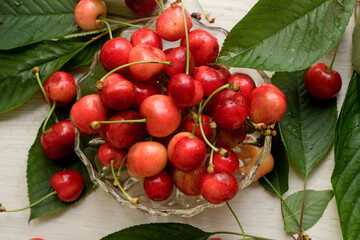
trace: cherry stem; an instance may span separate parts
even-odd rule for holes
[[[189,60],[190,55],[189,44],[189,40],[187,28],[186,18],[184,4],[184,0],[181,0],[182,13],[183,17],[185,31],[186,45],[186,49],[187,53],[186,58],[186,72],[184,73],[189,74],[189,66],[190,62],[189,64],[190,58]]]
[[[114,23],[120,24],[126,26],[139,28],[143,28],[143,26],[133,24],[129,23],[116,20],[110,19],[100,16],[99,15],[99,19],[103,21],[105,23],[111,22]]]
[[[243,236],[243,234],[242,233],[238,233],[229,231],[218,231],[216,232],[212,232],[213,235],[218,234],[225,234],[238,235]],[[275,240],[273,239],[262,237],[246,234],[245,235],[246,237],[262,240]]]
[[[46,130],[46,126],[50,118],[50,117],[54,112],[54,110],[56,106],[56,102],[54,99],[53,104],[53,106],[52,106],[50,111],[45,120],[42,127],[42,132],[44,133],[48,133],[53,131],[51,130]]]
[[[214,164],[213,163],[213,159],[214,149],[211,149],[209,160],[207,171],[209,173],[210,173],[214,172],[215,168]],[[213,143],[215,146],[217,139],[218,135],[216,135],[214,140]]]
[[[210,23],[214,23],[215,21],[215,19],[211,17],[210,16],[203,8],[199,1],[200,0],[196,0],[200,8],[204,15],[206,20]]]
[[[301,238],[303,235],[303,219],[305,204],[305,200],[306,188],[307,176],[305,176],[304,180],[303,189],[302,204],[301,209],[300,222],[299,226],[300,226],[299,234]]]
[[[327,72],[332,72],[332,68],[337,54],[338,48],[340,42],[338,42],[335,47],[334,54],[331,62],[329,68],[328,66]]]
[[[97,25],[99,23],[104,23],[107,27],[109,35],[109,38],[112,39],[113,39],[112,31],[110,25],[108,21],[101,18],[103,17],[99,16],[99,19],[96,20]]]
[[[126,120],[110,121],[94,121],[90,123],[89,127],[94,130],[99,129],[102,123],[103,124],[107,124],[124,123],[146,123],[147,121],[147,119],[145,118],[143,119],[134,119]]]
[[[140,199],[138,198],[133,198],[127,194],[125,190],[122,187],[119,182],[117,177],[116,176],[114,169],[114,160],[111,160],[111,168],[112,174],[117,185],[120,190],[132,204],[135,204],[133,205],[140,203]],[[124,161],[124,160],[123,158],[122,165]]]
[[[248,119],[245,122],[245,124],[246,126],[251,128],[255,130],[261,134],[265,136],[271,136],[275,137],[277,134],[276,130],[273,129],[268,127],[266,124],[262,123],[255,123]]]
[[[173,64],[169,61],[157,61],[151,60],[149,61],[144,61],[134,62],[122,65],[110,71],[106,74],[98,81],[103,82],[104,82],[105,79],[111,74],[123,68],[133,65],[140,64],[153,63],[157,63],[162,64],[169,65]]]
[[[34,67],[33,70],[33,72],[35,76],[39,86],[45,99],[51,109],[53,106],[51,104],[49,99],[43,87],[42,83],[40,79],[39,73],[40,71],[39,67]],[[58,119],[55,113],[53,113],[53,115],[55,122],[58,122]]]
[[[58,193],[55,191],[53,191],[51,192],[42,198],[26,207],[18,209],[10,210],[3,209],[4,212],[17,212],[28,209],[29,208],[31,208],[44,200]]]
[[[163,11],[165,10],[164,7],[163,1],[161,0],[160,1],[160,2],[157,0],[155,0],[155,1],[160,9]]]
[[[229,209],[233,215],[237,222],[241,230],[244,240],[246,240],[246,236],[243,228],[238,218],[228,202],[227,200],[226,203],[226,204]]]
[[[119,167],[117,175],[120,179],[121,168],[122,170],[123,164],[124,164],[126,159],[127,159],[127,155],[129,154],[126,154],[122,160],[122,161]]]

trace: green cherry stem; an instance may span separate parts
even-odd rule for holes
[[[124,123],[146,123],[147,121],[147,119],[145,118],[143,119],[136,119],[126,120],[110,121],[94,121],[90,123],[89,127],[93,130],[99,129],[101,126],[101,124],[107,124]]]
[[[135,205],[140,203],[140,199],[138,198],[133,198],[127,194],[125,190],[122,187],[119,182],[117,177],[116,176],[114,169],[114,160],[111,160],[111,168],[112,174],[117,185],[120,190],[126,197],[131,203]],[[122,164],[124,161],[123,159]]]
[[[204,15],[206,20],[210,23],[214,23],[215,21],[215,19],[211,17],[210,16],[203,8],[199,1],[200,0],[196,0],[198,5],[199,5],[200,8]]]
[[[302,238],[303,234],[303,220],[305,204],[305,200],[306,188],[307,176],[305,176],[303,186],[303,193],[302,200],[301,211],[300,222],[299,226],[300,226],[299,234]]]
[[[120,164],[117,175],[120,180],[120,178],[121,170],[123,166],[123,165],[125,162],[127,158],[127,154],[128,155],[127,153],[122,160],[121,164]]]
[[[331,62],[329,68],[328,66],[327,72],[332,72],[332,68],[337,54],[339,43],[340,42],[338,42],[335,47],[334,54]]]
[[[238,218],[232,208],[228,202],[227,200],[226,203],[226,204],[230,211],[233,215],[237,222],[240,228],[243,235],[244,240],[246,240],[246,236],[243,228]]]
[[[137,25],[130,23],[120,21],[106,18],[101,16],[99,16],[99,19],[104,21],[105,22],[110,22],[120,24],[126,26],[139,28],[143,28],[143,26]]]
[[[53,191],[51,192],[42,198],[26,207],[18,209],[10,210],[6,210],[0,203],[0,212],[17,212],[28,209],[29,208],[31,208],[44,200],[58,193],[55,191]]]
[[[112,39],[113,39],[112,31],[110,25],[108,21],[103,19],[98,19],[97,18],[96,23],[100,25],[100,23],[104,23],[107,27],[109,35],[109,38]]]
[[[155,1],[160,9],[161,9],[162,13],[165,9],[164,8],[163,2],[164,1],[160,0],[160,2],[157,0],[155,0]]]
[[[42,128],[42,132],[44,133],[48,133],[53,131],[51,129],[47,130],[46,131],[46,127],[51,115],[53,114],[56,106],[56,102],[54,99],[53,104],[49,113],[44,122]]]
[[[244,234],[235,232],[227,231],[216,231],[218,232],[214,232],[210,233],[213,235],[218,234],[228,234],[232,235],[243,236],[243,235]],[[245,236],[251,238],[261,240],[275,240],[273,239],[262,237],[246,234],[245,235]]]
[[[186,58],[186,72],[184,73],[189,74],[189,66],[190,62],[189,64],[190,58],[189,60],[190,55],[189,44],[189,38],[187,28],[186,18],[184,4],[184,0],[181,0],[182,13],[184,24],[185,31],[186,45],[186,49],[187,53]]]

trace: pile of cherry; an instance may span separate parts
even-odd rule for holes
[[[239,159],[246,151],[253,153],[255,160],[259,153],[250,146],[237,153],[231,150],[243,142],[246,135],[246,120],[264,134],[269,126],[279,121],[285,111],[286,103],[284,94],[272,84],[263,84],[257,87],[250,76],[240,73],[231,74],[227,68],[213,64],[219,54],[219,45],[217,39],[203,29],[192,30],[192,22],[188,13],[178,5],[168,7],[158,18],[155,25],[156,31],[144,28],[136,31],[132,34],[130,41],[121,37],[112,38],[103,45],[100,52],[100,62],[108,73],[96,83],[97,93],[84,96],[73,105],[70,113],[72,124],[83,134],[98,134],[105,142],[98,151],[98,159],[106,167],[117,169],[122,165],[126,167],[130,176],[143,180],[144,191],[151,200],[158,201],[166,200],[172,194],[174,184],[184,194],[192,196],[201,195],[211,203],[217,204],[232,199],[238,191],[238,182],[235,176],[239,171]],[[162,51],[162,41],[174,42],[180,40],[180,46]],[[129,196],[129,200],[134,203],[139,201]],[[245,167],[241,167],[240,171],[245,174]],[[183,13],[185,13],[185,27]]]

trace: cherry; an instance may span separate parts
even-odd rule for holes
[[[333,70],[328,68],[324,63],[316,63],[309,68],[306,73],[305,78],[305,86],[310,95],[317,99],[324,100],[328,100],[334,98],[338,94],[340,90],[342,85],[342,81],[341,77],[339,73]]]
[[[148,97],[156,94],[160,94],[160,92],[158,88],[157,88],[152,84],[145,82],[143,83],[135,83],[134,86],[135,98],[131,108],[133,108],[137,110],[139,109],[142,102]]]
[[[128,171],[131,176],[139,178],[146,177],[151,177],[156,175],[162,171],[165,167],[167,162],[167,155],[166,148],[160,143],[152,141],[147,141],[143,142],[137,142],[131,146],[128,153],[127,160]]]
[[[186,195],[193,196],[197,196],[201,194],[200,187],[200,183],[201,179],[206,173],[205,167],[199,166],[197,168],[191,171],[186,172],[176,169],[173,170],[172,177],[174,185],[183,193]]]
[[[127,7],[131,9],[135,13],[139,15],[147,15],[155,11],[157,7],[157,5],[156,0],[125,0],[125,3]]]
[[[108,72],[118,67],[128,63],[129,54],[133,47],[133,45],[126,39],[121,37],[117,37],[107,41],[102,47],[100,51],[100,55],[99,58],[100,62],[104,69]],[[126,74],[129,70],[130,69],[126,67],[119,70],[117,72],[121,74]]]
[[[106,138],[110,145],[116,148],[120,149],[129,147],[135,143],[144,139],[146,132],[144,123],[134,122],[129,122],[125,123],[116,123],[106,124],[105,129]],[[142,119],[139,113],[133,110],[124,110],[126,111],[119,112],[112,116],[108,121],[114,121],[133,120]]]
[[[99,16],[106,17],[107,15],[107,8],[105,3],[101,0],[81,0],[76,6],[74,11],[74,15],[75,21],[80,28],[85,31],[90,31],[102,28],[104,24],[99,24],[98,25],[97,20]]]
[[[219,51],[219,45],[217,39],[211,35],[211,34],[206,31],[202,29],[195,29],[197,30],[190,31],[189,34],[189,48],[195,58],[195,61],[198,67],[199,66],[204,65],[208,63],[214,63],[218,55]],[[181,44],[179,44],[183,47],[186,47],[186,39],[182,37]]]
[[[222,86],[226,83],[223,79],[219,72],[215,69],[207,66],[199,66],[196,70],[194,75],[193,78],[201,83],[204,89],[204,93],[206,97],[208,97],[217,89]]]
[[[74,98],[76,94],[76,84],[72,75],[66,72],[60,71],[58,71],[51,75],[49,79],[44,83],[43,87],[48,98],[50,102],[50,105],[53,105],[53,100],[57,101],[56,102],[56,107],[62,107],[70,103]],[[43,96],[44,101],[47,103],[45,96]]]
[[[131,35],[130,42],[135,46],[139,44],[145,44],[161,49],[163,48],[161,39],[159,36],[154,30],[146,28],[144,28],[136,31]]]
[[[174,147],[177,142],[184,137],[190,136],[191,134],[191,132],[180,132],[176,134],[172,137],[167,146],[167,152],[169,160],[173,159],[172,158],[173,153],[174,151]]]
[[[186,73],[186,55],[187,57],[186,51],[187,51],[185,47],[178,47],[173,49],[167,53],[166,54],[165,52],[167,61],[169,61],[173,64],[166,66],[165,70],[167,74],[170,78],[179,73]],[[190,51],[189,58],[189,75],[191,75],[194,73],[196,64],[195,59],[191,53]]]
[[[223,172],[217,172],[215,173],[211,173],[205,174],[202,178],[200,183],[200,187],[201,193],[205,200],[213,204],[219,204],[230,200],[234,198],[238,191],[238,182],[235,176],[231,174]]]
[[[232,130],[221,129],[218,134],[217,140],[216,142],[216,146],[218,146],[222,147],[226,149],[232,149],[241,144],[242,144],[245,139],[246,135],[246,125],[244,124],[242,124],[239,128]]]
[[[216,125],[209,116],[202,114],[201,113],[201,118],[203,130],[207,139],[210,141],[212,141],[214,134],[214,133],[216,130]],[[194,115],[186,117],[186,119],[184,121],[184,127],[185,131],[189,132],[193,132],[192,131],[194,127],[196,118],[197,118],[197,114],[194,114]],[[203,136],[202,136],[199,124],[197,122],[197,125],[195,131],[195,136],[202,140],[203,140]]]
[[[236,174],[238,170],[239,166],[239,161],[237,157],[233,151],[228,149],[228,152],[227,156],[223,156],[215,152],[213,154],[213,158],[212,162],[213,166],[211,166],[211,167],[214,172],[225,172],[231,174]],[[206,160],[205,165],[209,172],[210,155]]]
[[[228,82],[233,82],[238,85],[240,86],[239,92],[244,96],[246,100],[248,100],[252,92],[256,87],[254,80],[248,75],[243,73],[234,73],[228,78]]]
[[[51,187],[56,191],[59,199],[65,202],[70,202],[74,201],[79,197],[83,190],[85,185],[83,177],[79,172],[72,170],[64,170],[54,174],[51,178],[50,183]]]
[[[116,170],[117,169],[119,168],[122,161],[126,155],[127,153],[127,151],[123,149],[118,149],[113,147],[107,142],[105,142],[105,143],[101,145],[98,151],[98,153],[97,155],[99,160],[104,166],[108,168],[111,167],[111,160],[114,160],[113,166]]]
[[[146,118],[146,126],[147,132],[151,135],[155,137],[165,137],[171,134],[177,129],[181,122],[181,112],[178,107],[170,97],[165,95],[156,94],[149,97],[145,99],[142,103],[140,107],[140,113],[142,117]]]
[[[174,146],[172,156],[169,160],[173,165],[177,169],[187,172],[187,171],[191,171],[197,168],[204,161],[206,153],[206,147],[205,143],[201,140],[194,136],[194,137],[188,136],[190,137],[184,137],[179,140]]]
[[[176,41],[184,37],[185,35],[185,26],[182,12],[182,8],[179,6],[172,7],[170,6],[159,16],[156,22],[156,31],[162,39],[164,39],[168,41]],[[186,26],[188,32],[193,26],[189,13],[185,10]]]
[[[166,57],[163,51],[159,49],[146,44],[137,44],[131,51],[128,59],[129,63],[145,61],[165,61]],[[144,63],[142,64],[130,65],[130,70],[133,75],[140,80],[144,81],[148,81],[156,75],[160,73],[165,69],[164,64],[158,63]]]
[[[236,152],[236,155],[240,161],[241,161],[243,166],[239,168],[239,172],[245,177],[249,174],[259,156],[262,151],[263,148],[251,145],[243,145],[240,150],[241,151]],[[272,171],[272,170],[274,166],[274,161],[273,156],[269,153],[259,167],[253,179],[253,182],[257,181],[259,178]]]
[[[280,89],[275,86],[271,84],[262,84],[254,89],[250,96],[249,101],[249,117],[252,122],[257,123],[263,123],[268,126],[273,124],[277,122],[281,119],[285,112],[286,108],[286,100],[285,96]]]
[[[101,100],[104,106],[111,109],[120,111],[129,108],[133,103],[135,99],[135,91],[134,84],[126,79],[121,75],[117,73],[113,73],[105,78],[104,82],[97,86],[98,93]]]
[[[89,126],[91,122],[96,121],[103,121],[107,120],[108,109],[104,107],[102,103],[98,94],[91,94],[83,97],[73,105],[70,111],[70,116],[72,124],[77,128],[78,128],[81,133],[90,134],[95,134],[98,130],[91,129]]]
[[[145,193],[148,197],[150,199],[154,201],[163,201],[167,199],[171,196],[173,189],[172,179],[170,175],[165,171],[163,171],[158,174],[154,176],[150,177],[146,177],[143,182],[143,186]]]
[[[231,74],[228,68],[227,67],[215,64],[212,66],[211,67],[213,68],[220,74],[223,82],[228,82],[229,77],[230,79]]]
[[[48,158],[55,160],[61,160],[74,152],[75,132],[73,126],[71,122],[67,120],[63,120],[56,123],[51,127],[46,130],[46,132],[42,133],[40,139],[40,143],[43,151]]]
[[[233,130],[238,128],[242,126],[247,118],[248,112],[248,105],[246,100],[242,94],[231,89],[226,89],[217,94],[213,107],[213,113],[212,117],[221,129]]]

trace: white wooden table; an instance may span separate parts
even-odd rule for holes
[[[58,213],[28,222],[30,209],[23,212],[0,214],[0,240],[7,240],[11,239],[24,240],[39,237],[49,240],[82,239],[95,240],[126,227],[142,223],[161,222],[179,222],[191,224],[206,231],[240,231],[235,220],[226,206],[207,210],[191,218],[169,217],[150,217],[139,211],[119,206],[109,194],[97,189],[84,199],[71,207]],[[9,208],[16,208],[28,205],[26,178],[26,170],[27,152],[34,140],[39,127],[48,112],[48,107],[44,104],[39,91],[24,105],[10,112],[0,115],[0,162],[1,166],[0,177],[0,202]],[[246,233],[280,240],[291,239],[284,231],[279,199],[266,192],[257,182],[242,191],[230,202],[243,226]],[[219,26],[229,30],[241,19],[257,1],[251,0],[207,0],[202,2],[205,8],[216,20],[215,26]],[[352,72],[351,59],[352,42],[351,37],[355,19],[351,19],[348,27],[339,47],[339,51],[333,68],[339,71],[343,79],[343,85],[338,99],[340,108]],[[338,240],[342,238],[335,201],[333,197],[320,221],[306,232],[314,239]],[[330,177],[334,164],[333,150],[331,150],[324,160],[317,166],[308,179],[307,184],[308,189],[324,190],[331,189]],[[290,188],[287,194],[302,190],[302,175],[291,167],[289,184]],[[185,5],[189,12],[200,11],[195,0],[188,0]],[[331,62],[332,53],[322,59],[327,64]],[[227,235],[222,239],[239,239],[239,237]],[[121,0],[111,0],[112,4]]]

